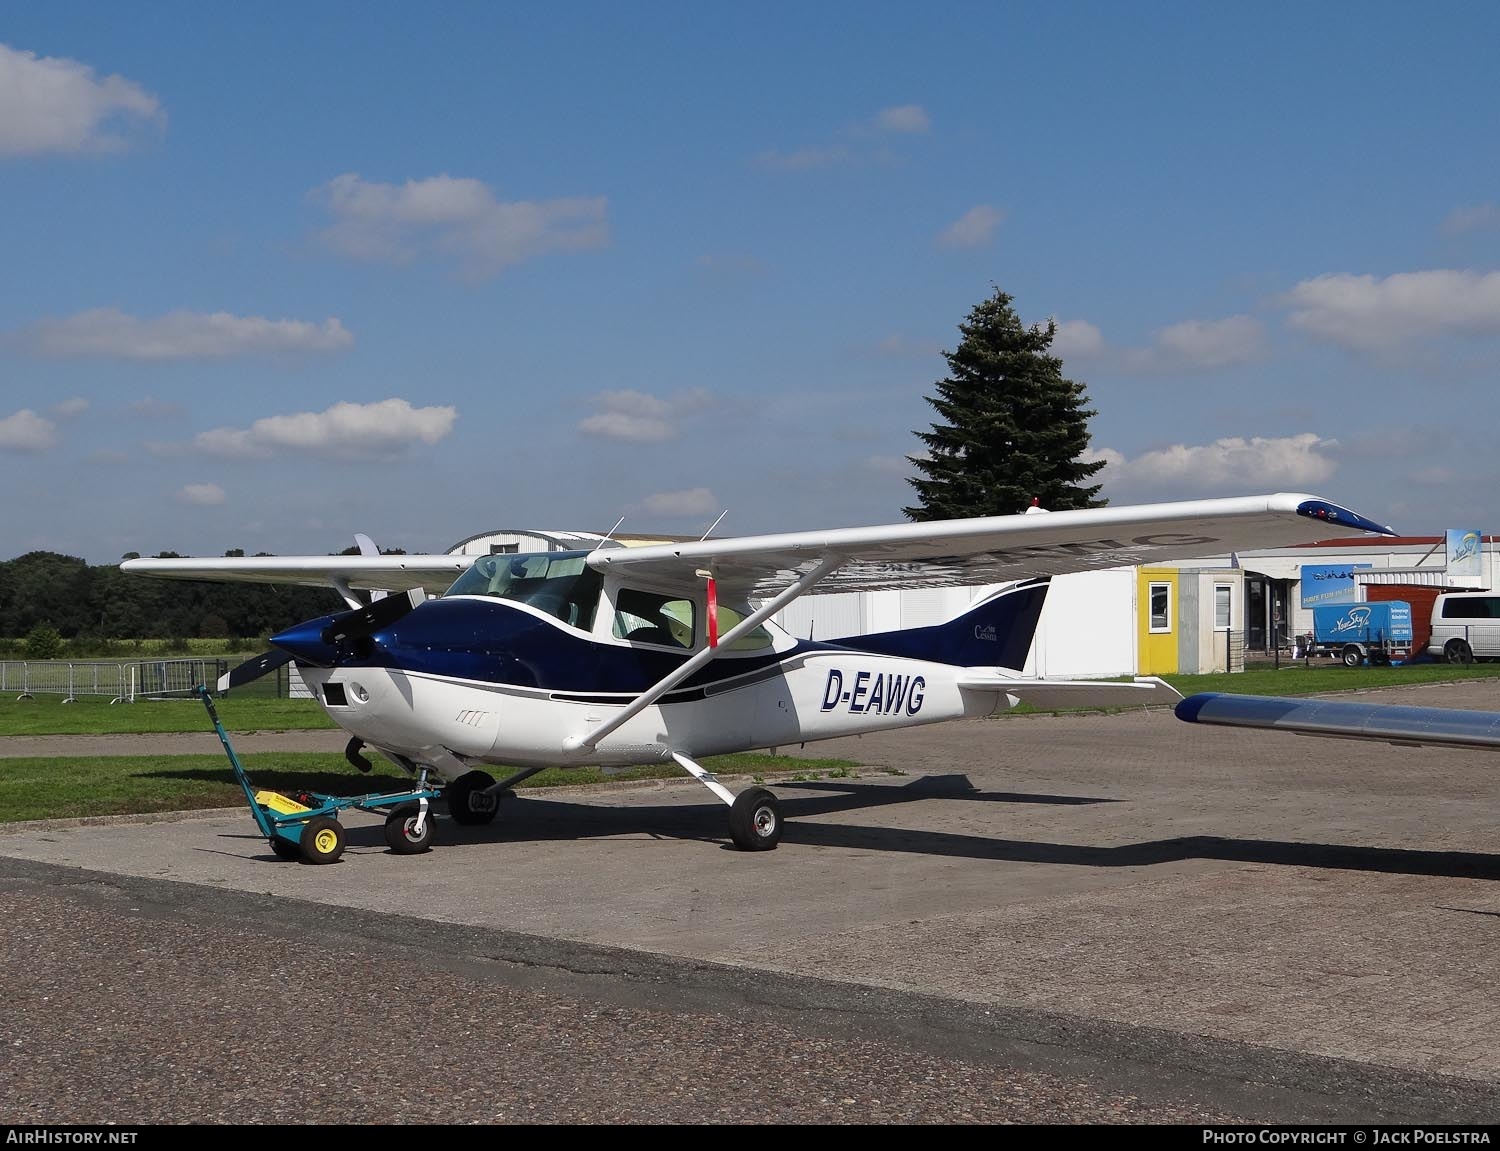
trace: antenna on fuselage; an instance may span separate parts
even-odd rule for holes
[[[709,527],[701,537],[699,542],[703,542],[727,515],[728,510],[727,507]]]
[[[609,542],[614,533],[623,521],[626,515],[621,515],[609,531],[595,546],[588,555],[591,555],[602,548],[605,543]]]

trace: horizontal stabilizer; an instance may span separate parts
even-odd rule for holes
[[[987,672],[983,669],[969,669],[958,677],[958,686],[962,688],[1003,692],[1012,697],[1012,703],[1026,703],[1042,710],[1074,708],[1117,708],[1173,705],[1182,699],[1180,693],[1157,677],[1139,677],[1130,682],[1006,677]]]
[[[1500,712],[1461,710],[1455,709],[1211,693],[1203,693],[1184,699],[1176,708],[1177,717],[1187,722],[1263,729],[1342,738],[1365,739],[1405,745],[1453,746],[1487,749],[1500,748]]]

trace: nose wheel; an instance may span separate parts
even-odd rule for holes
[[[498,811],[498,796],[491,790],[496,782],[492,776],[484,771],[469,771],[449,784],[445,790],[445,796],[452,819],[460,825],[475,826],[487,825],[493,821]]]

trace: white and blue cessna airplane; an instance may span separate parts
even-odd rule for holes
[[[249,662],[225,678],[231,686],[293,659],[330,717],[351,734],[351,761],[366,744],[413,774],[429,771],[444,779],[450,814],[461,824],[489,823],[504,789],[547,767],[675,762],[730,807],[730,836],[745,851],[775,848],[784,826],[776,798],[759,786],[734,795],[698,762],[707,756],[989,714],[1024,701],[1046,706],[1115,706],[1176,701],[1179,695],[1158,679],[1111,683],[1041,679],[1022,675],[1051,575],[1196,557],[1389,530],[1324,499],[1300,493],[769,535],[652,546],[494,556],[349,556],[130,560],[124,570],[167,577],[333,586],[351,610],[299,624],[271,638],[278,652]],[[783,607],[807,592],[1003,583],[1007,585],[940,625],[818,642],[793,638],[770,621]],[[499,763],[515,769],[498,783],[483,767]],[[408,591],[365,602],[356,591]]]

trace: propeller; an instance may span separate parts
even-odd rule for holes
[[[319,632],[322,643],[337,646],[352,640],[366,638],[401,618],[426,599],[425,591],[417,587],[401,595],[389,595],[366,606],[334,615]]]
[[[277,650],[260,654],[239,665],[218,680],[217,689],[222,691],[249,683],[293,660],[324,667],[333,666],[341,658],[353,654],[352,646],[402,618],[427,597],[420,587],[399,595],[389,595],[366,606],[304,622],[270,638]]]
[[[238,665],[217,680],[217,690],[221,692],[242,686],[290,662],[293,657],[291,653],[283,650],[276,650],[258,655]]]

